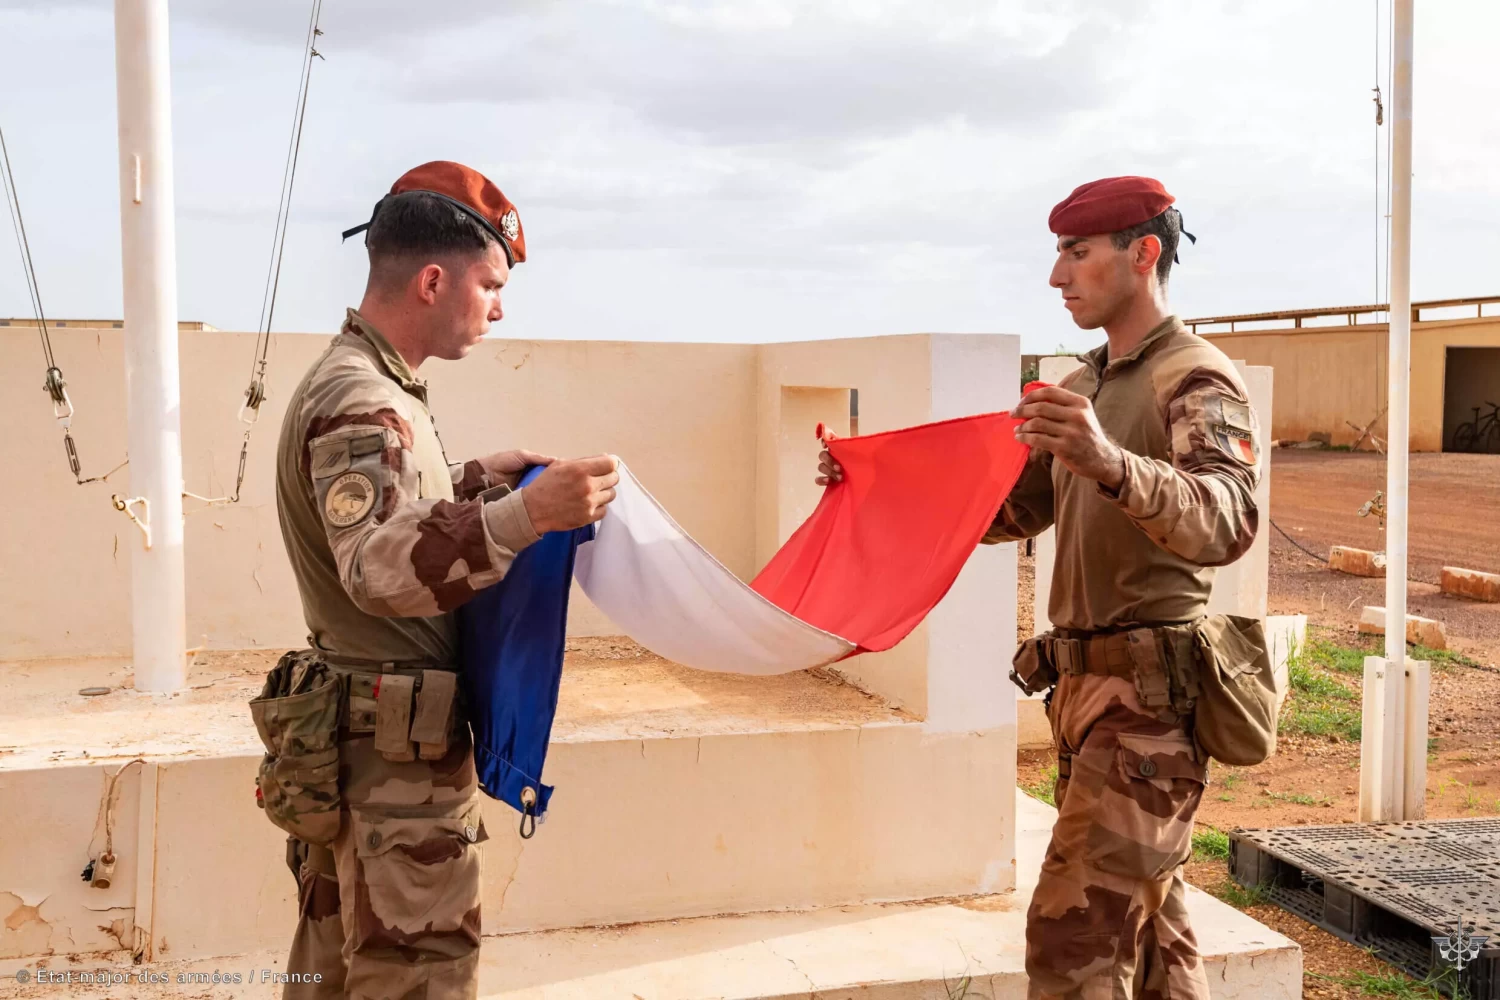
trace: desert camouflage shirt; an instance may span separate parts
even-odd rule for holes
[[[1091,398],[1102,429],[1127,453],[1125,479],[1116,496],[1096,482],[1077,478],[1049,453],[1034,450],[1026,469],[983,540],[993,543],[1031,537],[1056,524],[1056,554],[1048,614],[1055,627],[1090,630],[1128,624],[1186,622],[1203,615],[1216,567],[1232,563],[1248,550],[1257,532],[1258,512],[1253,493],[1260,476],[1261,451],[1258,424],[1239,373],[1223,353],[1170,316],[1127,355],[1110,360],[1107,344],[1081,357],[1085,365],[1061,381],[1062,387]]]
[[[493,487],[515,484],[477,460],[448,465],[428,408],[427,388],[385,338],[352,309],[342,329],[304,377],[289,402],[278,446],[277,497],[281,528],[314,648],[350,658],[452,665],[456,659],[456,630],[450,612],[483,588],[501,580],[517,552],[537,539],[518,492],[493,500],[479,496]]]

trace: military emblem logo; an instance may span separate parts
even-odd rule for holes
[[[519,222],[517,212],[513,209],[503,215],[500,221],[500,228],[502,233],[507,240],[513,241],[519,236]]]
[[[1218,420],[1210,422],[1209,433],[1216,446],[1231,457],[1246,465],[1254,465],[1258,458],[1254,434],[1254,419],[1248,404],[1221,397],[1217,401],[1219,411]]]
[[[333,481],[325,497],[325,517],[331,525],[342,527],[353,525],[368,515],[375,505],[376,491],[373,483],[369,477],[359,472],[347,472]]]

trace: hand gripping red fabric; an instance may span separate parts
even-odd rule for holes
[[[833,437],[820,423],[817,434],[843,469],[843,480],[828,487],[814,512],[750,584],[757,592],[796,617],[858,645],[856,652],[887,650],[909,634],[944,596],[994,518],[1025,465],[1030,448],[1015,440],[1016,419],[1004,412],[950,420],[896,431],[842,439]]]

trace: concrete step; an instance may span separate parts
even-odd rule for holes
[[[514,811],[486,801],[483,901],[486,934],[995,892],[1014,885],[1014,728],[944,735],[827,674],[750,678],[690,671],[649,656],[627,643],[600,642],[569,658],[546,779],[558,787],[550,815],[531,841],[520,840]],[[252,803],[259,749],[243,703],[258,690],[265,662],[199,666],[193,681],[206,686],[169,699],[124,692],[83,700],[77,688],[122,679],[97,665],[0,668],[0,682],[27,695],[0,706],[0,878],[0,959],[106,950],[143,934],[159,959],[238,954],[282,946],[294,919],[294,884],[283,862],[284,840]],[[89,888],[78,873],[102,845],[101,800],[113,771],[140,753],[150,761],[123,772],[113,815],[117,873],[109,890]]]
[[[854,906],[487,937],[484,942],[480,994],[493,1000],[852,1000],[937,1000],[963,995],[1008,1000],[1025,997],[1024,916],[1054,813],[1023,794],[1016,799],[1021,849],[1021,885],[1016,893],[921,903]],[[1188,901],[1215,1000],[1290,1000],[1301,996],[1301,952],[1299,946],[1204,893],[1192,889]],[[205,962],[159,964],[143,968],[158,974],[227,972],[257,979],[253,985],[202,986],[205,997],[268,999],[279,995],[277,984],[261,977],[286,970],[284,952],[277,950]]]

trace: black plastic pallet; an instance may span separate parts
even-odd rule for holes
[[[1258,887],[1264,898],[1347,941],[1366,949],[1420,980],[1429,981],[1452,996],[1455,979],[1433,939],[1453,936],[1462,918],[1468,934],[1488,939],[1457,981],[1466,1000],[1500,1000],[1500,819],[1462,819],[1403,823],[1234,830],[1230,835],[1230,873],[1245,887]]]

